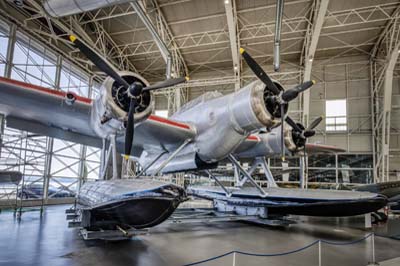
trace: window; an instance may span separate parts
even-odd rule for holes
[[[89,76],[86,75],[80,71],[70,63],[68,61],[64,60],[63,61],[61,70],[60,85],[60,89],[64,91],[68,91],[73,92],[80,96],[87,97],[89,97]]]
[[[347,114],[346,101],[347,100],[344,99],[340,100],[327,100],[326,103],[326,131],[346,131],[347,129]]]
[[[166,118],[168,118],[168,110],[155,110],[155,115]]]
[[[8,36],[9,32],[9,26],[1,21],[0,22],[0,76],[4,76],[5,72],[5,66],[7,62],[6,62],[9,38]]]
[[[17,34],[17,38],[14,49],[13,64],[11,78],[14,79],[32,84],[51,88],[55,88],[55,79],[57,66],[56,65],[56,55],[44,46],[25,35],[18,32]]]

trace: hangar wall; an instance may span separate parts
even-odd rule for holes
[[[0,206],[10,204],[10,200],[15,198],[17,194],[24,199],[44,200],[49,203],[61,198],[72,198],[82,177],[94,179],[98,177],[100,161],[100,150],[95,148],[43,136],[9,128],[5,126],[0,132],[1,153],[0,170],[8,170],[19,171],[24,174],[24,178],[19,189],[12,184],[1,187],[0,198]],[[19,30],[14,24],[0,20],[0,75],[17,80],[57,90],[72,91],[79,95],[87,97],[94,97],[97,93],[95,84],[90,77],[74,64],[42,43],[29,36],[27,32]],[[6,120],[0,115],[1,125],[4,120],[6,126]],[[13,200],[11,204],[18,204]]]
[[[370,64],[369,57],[358,55],[332,59],[318,60],[313,63],[312,76],[318,83],[311,88],[311,95],[310,112],[311,120],[321,115],[325,116],[325,106],[326,100],[347,99],[347,130],[338,132],[327,132],[325,128],[325,118],[318,127],[318,134],[312,138],[311,142],[323,143],[337,146],[347,150],[350,154],[372,154],[372,129]],[[391,160],[390,165],[390,173],[391,179],[397,179],[397,171],[400,167],[399,155],[400,151],[400,139],[399,135],[400,121],[398,117],[400,109],[400,97],[399,76],[395,74],[395,79],[393,83],[393,97],[391,123],[392,131],[390,143]],[[281,69],[283,79],[279,79],[286,88],[293,86],[301,80],[301,68],[296,68],[291,64],[283,63]],[[188,93],[188,99],[193,99],[210,90],[218,90],[225,94],[234,91],[234,84],[226,84],[212,86],[191,88]],[[211,79],[221,77],[225,73],[218,73],[214,71],[209,72],[193,73],[192,79]],[[300,121],[301,107],[301,101],[298,99],[290,104],[290,113],[293,118]],[[156,109],[168,109],[168,98],[164,96],[157,96],[156,101]],[[243,70],[244,83],[251,82],[255,78],[248,75],[248,68]],[[273,73],[272,64],[262,66],[269,73]],[[283,73],[291,73],[284,76]]]

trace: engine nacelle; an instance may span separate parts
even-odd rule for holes
[[[263,134],[259,135],[261,136],[261,140],[265,143],[264,147],[267,150],[263,153],[265,157],[266,154],[276,155],[282,153],[281,149],[281,127],[276,127],[278,128],[275,128],[270,132]],[[287,128],[284,129],[284,137],[283,135],[285,149],[284,153],[291,153],[295,152],[298,148],[298,147],[294,141],[293,135],[293,131],[286,126]],[[261,156],[263,155],[258,155]]]
[[[104,137],[121,130],[124,128],[129,110],[130,100],[125,88],[110,77],[105,79],[102,85],[99,98],[95,100],[92,116],[92,126],[99,135]],[[151,93],[145,90],[137,100],[138,104],[135,109],[134,122],[136,123],[145,120],[151,115],[154,106]],[[144,78],[137,74],[132,72],[123,71],[118,73],[130,84],[136,81],[142,83],[144,87],[149,85],[147,81]]]
[[[194,124],[198,133],[196,139],[194,148],[200,159],[207,163],[219,161],[235,150],[238,145],[250,134],[256,132],[265,127],[272,128],[278,125],[280,121],[276,111],[277,107],[275,103],[269,102],[269,92],[261,81],[256,81],[249,84],[240,90],[225,96],[218,93],[208,93],[191,102],[179,112],[173,115],[172,119],[188,122]]]
[[[259,142],[250,148],[244,147],[240,147],[235,151],[235,155],[236,155],[240,158],[249,158],[271,156],[276,156],[281,155],[281,127],[276,127],[269,132],[258,134]],[[296,142],[296,137],[293,133],[293,130],[289,128],[285,128],[284,133],[284,138],[285,154],[291,154],[295,153],[304,148],[305,142]]]
[[[268,128],[272,128],[276,126],[280,123],[280,111],[277,105],[269,101],[270,94],[268,90],[266,90],[265,85],[260,81],[256,81],[249,84],[240,90],[230,95],[229,104],[229,109],[231,112],[231,118],[233,123],[240,127],[235,130],[246,134],[251,133],[265,127]],[[280,88],[282,88],[279,83],[274,83]],[[287,110],[287,105],[285,108],[285,113]]]

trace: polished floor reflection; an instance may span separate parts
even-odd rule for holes
[[[306,245],[318,239],[324,239],[334,241],[349,241],[360,238],[370,232],[362,230],[362,219],[308,218],[298,218],[298,223],[287,228],[267,228],[239,223],[194,224],[178,225],[162,225],[151,229],[148,235],[140,236],[128,241],[118,242],[92,241],[85,242],[79,237],[77,229],[68,229],[64,211],[68,206],[55,206],[47,208],[41,218],[38,210],[23,213],[21,221],[17,220],[12,212],[3,211],[0,215],[0,265],[50,265],[54,266],[69,265],[94,265],[98,266],[139,265],[182,265],[224,253],[233,250],[239,250],[260,253],[276,253],[296,249]],[[322,246],[322,265],[366,265],[371,259],[370,255],[371,241],[365,241],[352,246]],[[316,246],[296,254],[280,257],[258,258],[243,256],[236,256],[236,265],[318,265],[318,248]],[[376,254],[378,261],[386,260],[400,256],[400,241],[384,237],[375,237]],[[231,256],[203,265],[233,265]]]

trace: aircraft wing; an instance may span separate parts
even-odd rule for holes
[[[69,105],[65,102],[66,92],[46,88],[10,79],[0,77],[0,112],[6,116],[7,120],[7,126],[13,128],[52,137],[96,147],[102,147],[102,140],[94,131],[91,127],[91,122],[92,100],[88,98],[76,96],[76,100],[73,105]],[[196,133],[194,128],[188,124],[167,119],[152,115],[148,119],[135,125],[134,150],[135,154],[140,154],[144,149],[149,148],[165,151],[169,151],[174,149],[189,138],[194,138]],[[119,152],[123,153],[124,141],[124,135],[117,138]]]
[[[244,141],[240,143],[240,145],[236,148],[235,153],[239,153],[243,152],[252,148],[262,140],[256,135],[249,135]]]
[[[77,96],[74,104],[69,105],[65,102],[66,92],[46,88],[10,79],[0,77],[0,112],[6,116],[7,120],[7,126],[9,127],[27,131],[39,134],[93,146],[101,147],[102,143],[90,126],[90,120],[92,105],[92,100],[88,98]]]
[[[306,146],[306,152],[310,154],[323,153],[337,153],[343,152],[347,151],[341,148],[329,145],[307,143]]]
[[[186,139],[193,139],[196,135],[196,130],[190,124],[179,122],[172,120],[153,115],[150,115],[146,120],[136,125],[134,132],[133,155],[139,157],[143,150],[148,149],[157,153],[162,152],[172,152],[183,143]],[[119,151],[122,152],[122,148],[119,144]]]

